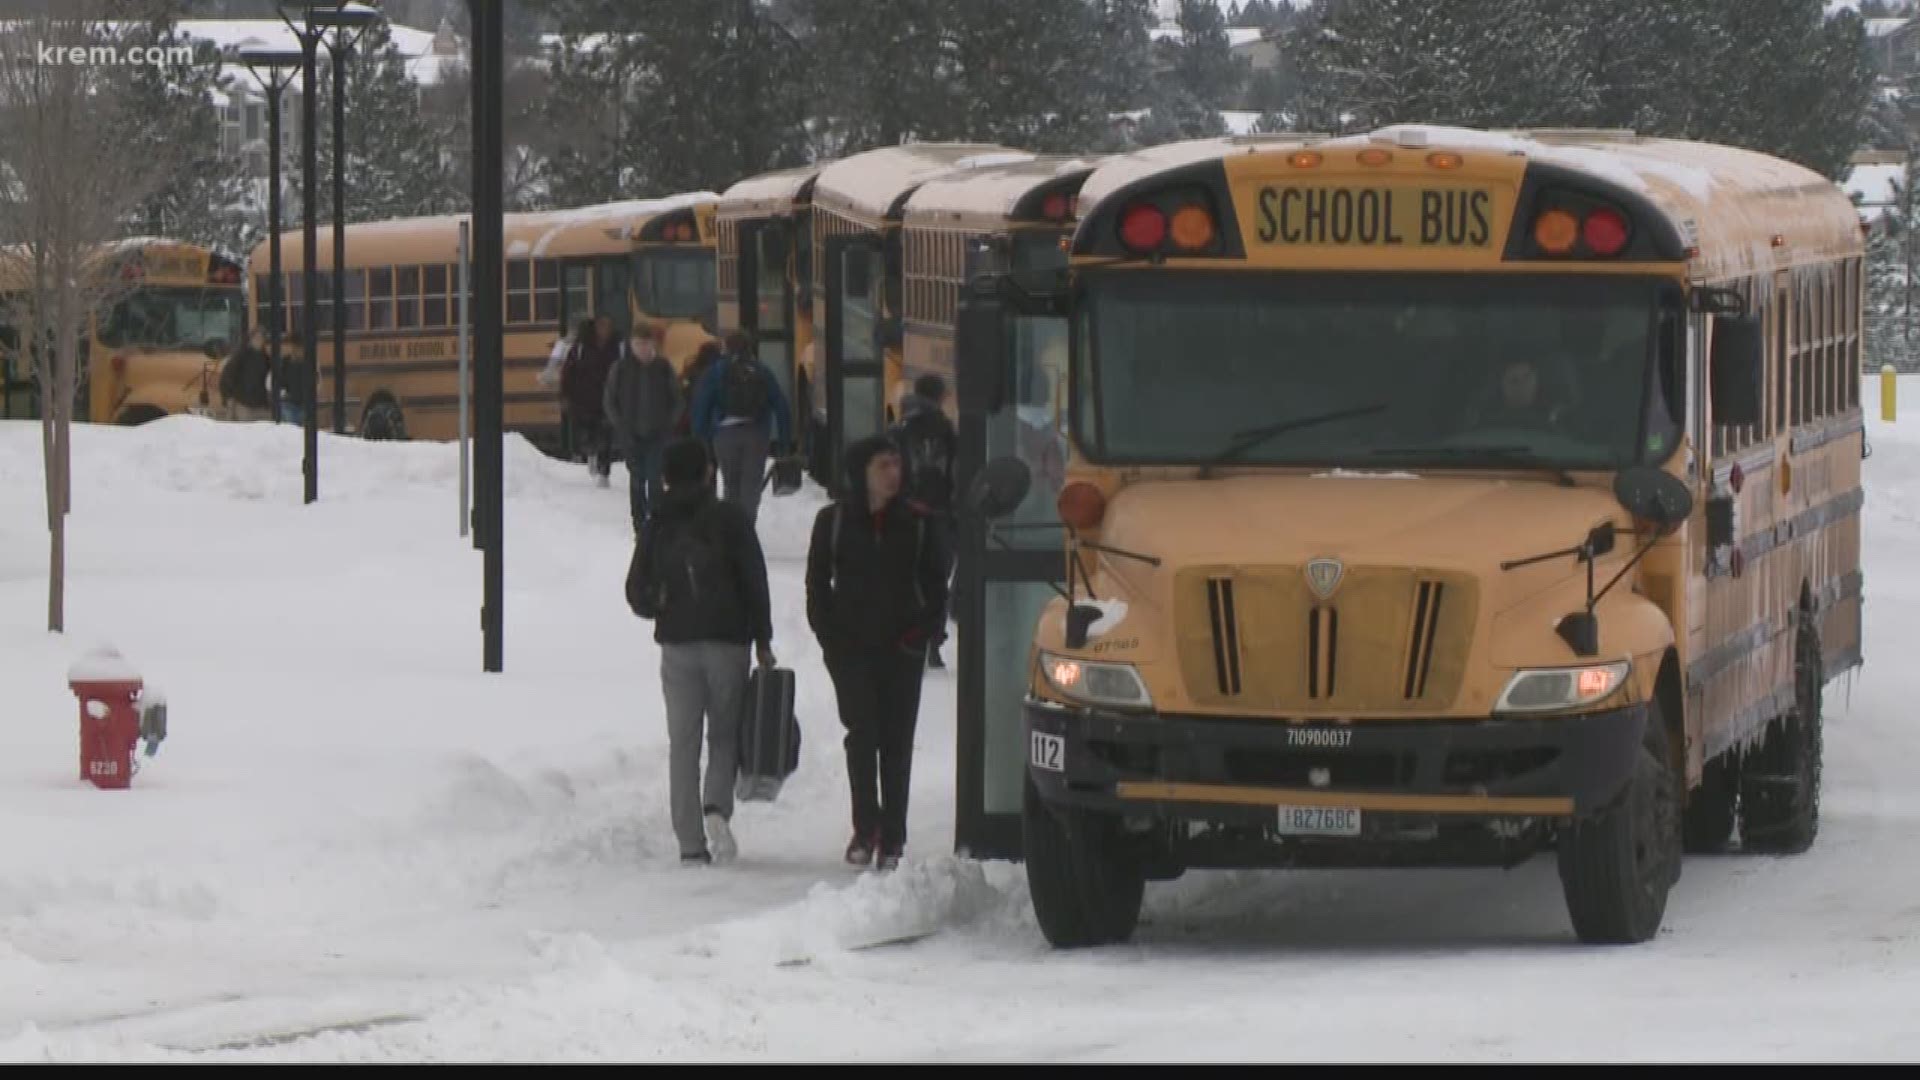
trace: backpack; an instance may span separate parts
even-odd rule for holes
[[[743,418],[758,422],[766,415],[770,399],[766,370],[757,362],[746,358],[731,358],[722,374],[722,409],[727,418]]]
[[[920,497],[943,505],[950,495],[951,450],[942,425],[931,414],[917,414],[897,426],[894,439],[901,451],[904,462],[908,489]]]
[[[627,582],[627,601],[637,617],[652,620],[670,617],[684,618],[704,607],[728,609],[738,606],[738,588],[721,539],[713,505],[690,518],[663,529],[659,517],[649,521],[636,547]],[[643,574],[643,562],[651,574]]]

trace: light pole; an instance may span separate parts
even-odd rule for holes
[[[347,3],[335,8],[322,8],[311,11],[307,16],[308,25],[334,29],[333,37],[327,42],[332,62],[332,116],[333,158],[332,167],[333,267],[332,292],[332,348],[333,430],[336,435],[345,434],[346,392],[344,340],[346,329],[345,284],[344,141],[345,61],[364,29],[381,19],[379,12],[363,4]]]
[[[282,93],[302,63],[302,53],[290,50],[248,49],[241,51],[239,58],[261,85],[266,95],[269,124],[270,187],[267,229],[270,241],[270,267],[268,293],[268,335],[271,372],[276,396],[285,392],[281,338],[283,331],[281,237],[281,170],[280,166]],[[280,420],[280,411],[275,401],[275,422]]]
[[[306,369],[303,467],[305,486],[304,501],[309,504],[317,501],[317,410],[317,282],[316,259],[317,235],[317,194],[314,182],[317,164],[315,85],[315,53],[325,28],[316,28],[310,19],[320,5],[308,3],[294,7],[306,17],[298,24],[288,8],[281,9],[282,17],[301,45],[302,112],[303,262],[301,322],[302,334],[302,356]]]
[[[503,671],[503,490],[501,300],[503,282],[502,87],[504,76],[502,5],[499,0],[468,0],[473,53],[471,93],[473,203],[473,296],[475,360],[477,532],[484,548],[482,626],[484,672]]]

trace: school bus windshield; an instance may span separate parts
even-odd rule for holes
[[[1090,275],[1079,328],[1075,432],[1090,457],[1111,463],[1192,464],[1228,457],[1247,465],[1496,466],[1516,461],[1566,468],[1611,469],[1667,455],[1678,436],[1674,336],[1679,317],[1654,282],[1643,279],[1335,273],[1266,275],[1118,272]]]
[[[662,318],[700,318],[712,314],[715,308],[717,284],[714,255],[711,250],[677,249],[638,252],[635,257],[635,276],[642,308],[647,315]]]
[[[230,347],[238,343],[242,322],[242,296],[239,288],[164,287],[142,287],[119,300],[100,325],[101,343],[111,347],[135,346],[200,350],[216,340]]]

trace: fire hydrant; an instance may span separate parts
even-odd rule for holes
[[[158,696],[146,693],[141,676],[116,652],[105,648],[75,662],[69,670],[69,683],[80,702],[80,778],[104,790],[129,788],[136,767],[136,746],[143,734],[149,738],[149,756],[164,736],[165,706]]]

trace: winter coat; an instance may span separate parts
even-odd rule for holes
[[[219,382],[220,393],[226,401],[252,408],[263,409],[273,406],[269,386],[272,363],[264,351],[249,345],[229,357],[223,366]]]
[[[561,393],[571,416],[581,422],[597,421],[605,414],[604,398],[607,379],[614,364],[626,352],[624,339],[608,343],[578,342],[561,372]]]
[[[704,440],[712,440],[725,418],[725,378],[729,367],[736,363],[748,363],[758,365],[767,384],[767,403],[765,412],[758,422],[764,429],[770,430],[772,440],[784,443],[791,439],[791,419],[788,399],[771,369],[756,358],[748,357],[743,359],[727,356],[713,363],[701,377],[694,394],[692,428],[695,435]]]
[[[935,402],[911,393],[903,402],[904,418],[888,432],[903,457],[905,493],[930,511],[943,514],[951,510],[954,491],[954,469],[957,456],[957,434],[951,421]]]
[[[829,656],[851,650],[920,652],[942,627],[947,600],[947,578],[941,533],[923,512],[898,496],[875,514],[867,505],[865,471],[873,454],[891,444],[877,435],[857,442],[845,452],[849,497],[823,508],[815,519],[809,550],[805,584],[809,625]]]
[[[655,621],[655,641],[664,644],[715,642],[742,644],[772,641],[768,579],[764,558],[753,524],[738,505],[720,501],[709,486],[689,492],[668,490],[645,526],[635,548],[626,583],[628,601],[635,614]]]
[[[673,432],[682,404],[678,379],[669,361],[662,357],[641,360],[629,352],[615,363],[607,379],[604,395],[604,412],[617,438],[627,442],[665,437]]]

